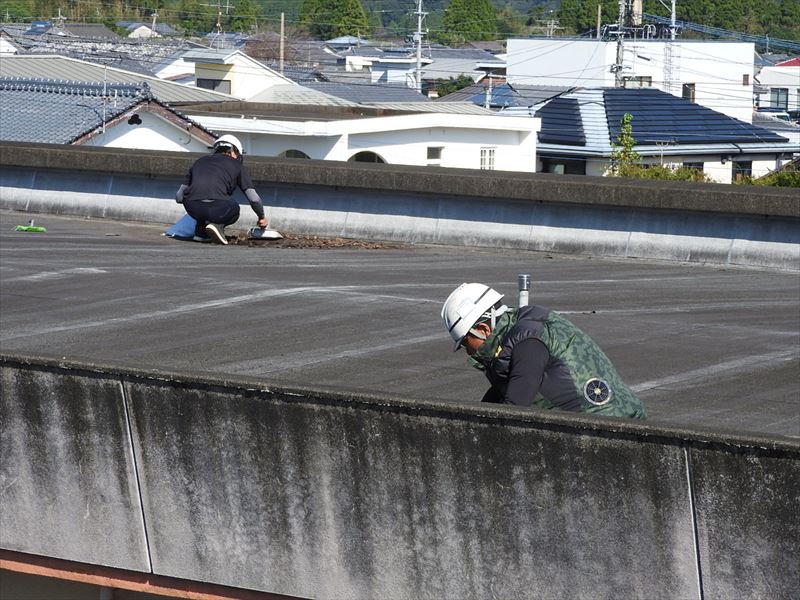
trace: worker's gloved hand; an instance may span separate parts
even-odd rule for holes
[[[266,229],[268,225],[268,221],[266,217],[262,218],[257,221],[257,226],[262,229]]]

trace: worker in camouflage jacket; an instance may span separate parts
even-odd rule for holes
[[[502,295],[485,285],[478,283],[464,283],[453,291],[444,304],[441,314],[444,324],[454,341],[454,352],[464,346],[473,366],[483,371],[492,385],[483,397],[483,401],[605,415],[643,419],[646,414],[641,402],[620,377],[607,357],[592,339],[560,314],[539,306],[529,306],[513,309],[501,304]]]

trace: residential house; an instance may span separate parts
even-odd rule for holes
[[[195,85],[199,88],[218,91],[245,100],[249,99],[275,85],[296,85],[291,80],[238,50],[198,49],[185,53],[181,58],[186,62],[195,64]]]
[[[178,32],[168,24],[162,23],[147,23],[132,21],[120,21],[116,23],[116,27],[124,28],[127,32],[127,38],[144,39],[158,38],[164,36],[174,35]]]
[[[181,114],[154,96],[147,83],[130,84],[122,83],[81,83],[50,80],[1,77],[0,82],[0,140],[4,141],[165,150],[180,152],[203,152],[216,138],[215,133]]]
[[[219,133],[232,133],[242,141],[246,152],[255,155],[357,162],[378,162],[391,164],[518,171],[530,172],[534,170],[537,158],[536,134],[540,125],[539,118],[519,117],[502,117],[480,108],[427,102],[372,109],[388,115],[364,117],[359,114],[365,110],[352,110],[356,105],[338,107],[338,116],[331,111],[316,111],[314,120],[300,120],[292,116],[288,108],[276,112],[273,117],[266,116],[264,108],[258,110],[259,116],[205,112],[190,115],[192,119]],[[418,106],[426,108],[416,112],[409,112]]]
[[[4,28],[0,28],[0,56],[3,56],[16,54],[23,50],[23,47],[15,40],[15,36],[11,34]]]
[[[656,39],[624,39],[621,70],[617,68],[617,42],[600,39],[580,39],[558,38],[554,39],[508,39],[507,70],[507,82],[513,85],[538,85],[593,88],[604,88],[613,86],[630,88],[651,87],[701,105],[744,122],[751,122],[753,109],[754,43]],[[617,85],[618,70],[622,86]]]
[[[800,121],[800,57],[795,57],[769,66],[762,67],[756,77],[763,91],[763,95],[758,97],[758,107],[764,107],[778,108],[797,114],[796,120]]]
[[[632,115],[632,134],[636,141],[635,149],[645,164],[688,167],[701,170],[712,180],[722,183],[729,183],[743,176],[758,177],[775,170],[791,160],[798,147],[787,137],[655,89],[596,88],[592,89],[577,88],[546,100],[538,105],[510,107],[499,112],[516,117],[527,114],[541,118],[542,123],[538,138],[538,171],[572,174],[606,175],[611,167],[615,144],[619,145],[622,117],[626,114]]]

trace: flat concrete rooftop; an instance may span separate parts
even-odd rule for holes
[[[373,393],[457,402],[478,402],[487,385],[482,374],[468,367],[464,353],[455,353],[439,319],[440,303],[462,281],[482,281],[505,293],[509,304],[515,304],[517,273],[530,273],[533,283],[531,301],[563,312],[599,342],[628,383],[639,393],[653,422],[800,437],[800,275],[793,273],[648,262],[567,257],[517,250],[469,249],[438,246],[406,246],[381,249],[337,248],[222,247],[175,241],[161,236],[161,226],[4,212],[0,216],[0,348],[4,352],[114,363],[136,368],[248,376],[264,385]],[[43,235],[12,230],[32,217],[49,231]]]

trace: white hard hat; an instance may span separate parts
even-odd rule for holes
[[[238,154],[241,155],[243,154],[243,148],[241,143],[239,139],[231,134],[226,134],[221,136],[213,142],[213,147],[216,148],[220,146],[227,146],[235,148]]]
[[[454,351],[459,349],[464,338],[476,323],[484,317],[493,319],[508,310],[504,305],[495,309],[494,306],[504,297],[499,292],[483,284],[477,283],[463,283],[452,292],[444,303],[441,314],[444,324],[454,341]]]

